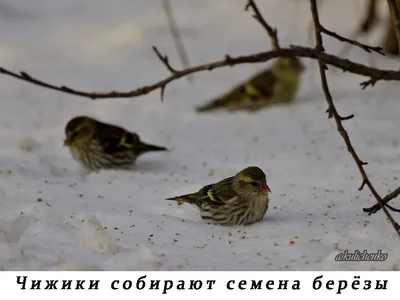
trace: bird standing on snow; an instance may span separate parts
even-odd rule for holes
[[[202,220],[209,220],[214,223],[225,226],[248,225],[261,220],[264,216],[268,209],[269,203],[268,193],[271,192],[266,182],[266,177],[263,171],[259,168],[255,166],[245,168],[234,176],[226,178],[216,183],[204,186],[198,192],[165,199],[192,204],[199,209]]]
[[[202,106],[196,108],[196,112],[203,112],[225,108],[229,110],[239,110],[256,111],[269,105],[290,103],[294,98],[300,86],[302,73],[304,72],[305,68],[299,58],[286,58],[282,57],[277,59],[271,67],[255,75],[248,80],[237,85],[230,91],[218,98]]]
[[[141,141],[139,137],[136,133],[128,131],[123,128],[113,125],[101,122],[86,116],[79,116],[70,120],[65,127],[66,138],[63,144],[69,147],[71,153],[74,159],[90,171],[98,171],[101,169],[129,169],[135,162],[138,156],[151,151],[168,151],[163,147],[147,144]]]

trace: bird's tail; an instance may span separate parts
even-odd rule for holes
[[[182,195],[165,199],[166,200],[170,200],[175,201],[180,205],[184,203],[192,204],[196,204],[198,201],[199,200],[195,197],[193,196],[196,194],[185,194],[187,195]]]
[[[196,108],[196,112],[200,112],[198,113],[210,111],[223,107],[223,103],[224,105],[225,101],[221,101],[224,99],[220,98],[216,100],[214,100],[202,106],[200,106]]]
[[[135,150],[139,153],[143,153],[155,151],[167,151],[169,150],[165,147],[154,145],[143,143],[141,143]]]
[[[235,89],[218,98],[211,101],[203,105],[196,108],[196,111],[200,113],[214,110],[229,106],[233,106],[238,103],[237,102],[241,100],[242,95],[239,90],[235,88]]]

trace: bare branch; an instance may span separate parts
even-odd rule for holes
[[[336,33],[325,28],[321,25],[320,31],[338,40],[360,48],[369,53],[374,52],[384,55],[383,48],[375,46],[370,46],[359,42],[355,40],[343,37]]]
[[[363,189],[367,182],[365,181],[367,180],[363,180],[361,184],[361,185],[358,190],[360,191],[363,190]]]
[[[167,85],[164,85],[160,87],[160,95],[161,101],[164,101],[164,97],[166,86]]]
[[[177,71],[168,64],[167,69],[174,74],[166,78],[151,85],[143,86],[133,90],[125,92],[118,91],[100,92],[90,92],[79,90],[65,86],[58,86],[44,81],[29,75],[25,72],[19,73],[0,67],[0,73],[36,85],[53,90],[77,96],[88,98],[93,100],[98,99],[125,98],[131,98],[145,95],[153,91],[164,87],[171,82],[193,73],[212,70],[218,68],[242,64],[266,62],[277,57],[301,57],[314,59],[318,59],[326,64],[334,66],[348,72],[368,77],[371,79],[367,81],[375,83],[381,80],[391,80],[400,81],[400,71],[396,71],[373,68],[323,52],[317,51],[312,48],[296,46],[291,46],[291,48],[283,48],[276,50],[234,57],[227,55],[222,60],[193,67]],[[161,54],[156,52],[158,57],[165,63],[164,58]],[[362,82],[363,88],[371,83]]]
[[[398,212],[400,212],[400,210],[398,209],[396,209],[388,205],[387,203],[393,199],[394,199],[400,195],[400,187],[397,188],[397,189],[385,196],[382,200],[382,202],[392,210]],[[379,203],[376,203],[376,204],[368,208],[364,208],[363,211],[368,213],[368,215],[374,214],[374,213],[378,212],[381,208],[381,207]]]
[[[354,118],[353,114],[346,116],[341,116],[337,110],[330,92],[326,76],[327,65],[331,65],[348,72],[368,77],[369,79],[360,83],[363,89],[381,80],[391,80],[400,81],[400,71],[376,69],[360,64],[326,53],[323,46],[322,34],[326,34],[342,42],[359,47],[367,52],[376,52],[383,55],[382,48],[369,46],[348,38],[343,37],[323,27],[320,22],[316,0],[310,0],[316,44],[315,48],[296,46],[289,48],[280,48],[276,29],[272,28],[265,20],[261,14],[254,0],[248,0],[245,10],[252,8],[254,14],[254,18],[264,27],[271,39],[272,51],[234,57],[227,55],[222,60],[193,67],[185,67],[185,59],[182,59],[184,65],[183,70],[177,70],[170,65],[167,55],[163,55],[154,45],[153,49],[158,57],[171,74],[169,77],[150,85],[126,92],[113,91],[109,92],[87,92],[74,89],[63,85],[57,86],[31,76],[25,72],[14,72],[0,67],[0,73],[38,86],[73,95],[92,99],[131,98],[147,94],[160,88],[161,99],[163,99],[166,86],[171,82],[197,72],[208,71],[218,68],[248,63],[262,63],[278,57],[303,57],[318,60],[322,88],[328,105],[327,113],[329,118],[334,118],[338,131],[342,137],[361,174],[362,182],[360,190],[367,186],[376,199],[378,203],[369,208],[363,208],[364,212],[375,213],[382,209],[400,237],[400,227],[394,220],[386,208],[399,212],[400,210],[389,206],[388,202],[400,195],[400,187],[382,199],[375,189],[368,177],[364,168],[367,163],[361,160],[353,147],[349,135],[343,126],[342,122]],[[400,47],[400,7],[395,0],[387,0],[395,28]],[[369,15],[370,19],[375,19],[376,0],[370,0],[370,9],[374,11]],[[371,25],[363,24],[361,31],[368,31]],[[186,54],[182,45],[179,51],[181,58]],[[176,29],[174,36],[176,44],[179,39],[179,33]],[[170,22],[171,32],[175,24]],[[164,5],[170,5],[165,0]],[[172,15],[169,10],[171,20]]]
[[[349,120],[353,118],[354,118],[354,114],[349,115],[344,117],[341,117],[341,119],[342,121]]]
[[[189,61],[189,57],[185,48],[183,44],[181,36],[177,25],[174,18],[171,6],[169,0],[162,0],[163,5],[167,18],[168,22],[168,26],[174,41],[176,49],[180,58],[182,63],[182,67],[185,69],[189,67],[190,65]],[[193,77],[191,73],[187,77],[189,82],[193,82]]]
[[[378,21],[377,12],[377,0],[369,0],[366,11],[364,17],[360,23],[359,27],[351,34],[350,39],[355,40],[359,38],[361,36],[370,32],[377,24],[379,20]],[[346,56],[348,52],[350,49],[351,44],[346,44],[343,48],[338,54],[339,58],[340,57]]]
[[[248,0],[248,2],[245,7],[245,11],[246,11],[250,8],[252,9],[254,13],[253,17],[265,28],[271,40],[272,48],[276,50],[280,48],[279,43],[279,41],[277,35],[277,30],[276,28],[272,28],[265,20],[259,10],[254,0]]]
[[[385,203],[385,206],[391,210],[395,212],[400,212],[400,209],[397,209],[387,203]]]
[[[360,83],[360,84],[362,88],[363,89],[367,88],[369,86],[373,87],[375,84],[379,79],[378,77],[374,77],[376,78],[372,78],[366,81]]]
[[[166,55],[162,55],[156,46],[152,46],[152,47],[154,51],[158,57],[163,63],[166,67],[172,74],[176,74],[177,72],[178,71],[169,64],[169,60],[167,56]]]
[[[369,186],[368,187],[380,206],[384,211],[387,217],[390,221],[398,235],[400,236],[400,227],[395,221],[388,211],[380,196],[377,192],[372,184],[369,179],[364,169],[364,163],[359,157],[352,145],[350,138],[342,123],[342,118],[339,114],[335,106],[333,99],[329,90],[327,79],[325,71],[325,66],[322,60],[318,60],[322,88],[324,92],[326,100],[328,104],[329,108],[329,113],[334,119],[336,123],[338,132],[340,133],[343,138],[348,150],[351,154],[362,176],[363,181],[360,190],[365,186]],[[311,9],[313,21],[314,22],[316,46],[316,50],[322,52],[324,51],[322,36],[322,27],[319,18],[317,5],[316,0],[310,0]]]
[[[374,52],[384,55],[383,48],[375,46],[370,46],[359,42],[355,40],[355,36],[356,37],[360,34],[357,30],[357,32],[353,34],[351,38],[347,38],[340,35],[332,31],[327,29],[323,26],[320,24],[318,25],[321,26],[317,29],[321,32],[349,45],[355,46],[360,48],[369,53]],[[344,47],[338,56],[343,56],[343,54],[348,48]],[[371,1],[370,5],[375,5]],[[376,7],[372,6],[373,7],[369,9],[373,9]],[[371,12],[375,14],[375,10]],[[315,23],[314,25],[313,23],[314,27],[315,29]]]

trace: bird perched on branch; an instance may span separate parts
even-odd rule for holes
[[[114,125],[104,123],[86,116],[79,116],[70,120],[65,127],[65,133],[66,137],[64,145],[69,147],[71,153],[74,159],[89,171],[99,171],[102,169],[128,169],[133,166],[138,156],[151,151],[167,151],[167,148],[159,146],[147,144],[141,141],[140,137],[135,133]]]
[[[218,109],[239,110],[256,111],[267,106],[278,103],[281,104],[290,103],[295,97],[301,83],[301,76],[305,69],[304,65],[298,57],[291,58],[279,57],[270,68],[258,73],[249,79],[237,85],[230,91],[202,106],[196,108],[196,112],[205,112]]]
[[[226,178],[216,183],[207,185],[202,188],[197,192],[165,199],[191,204],[199,209],[202,220],[209,220],[213,223],[226,226],[248,225],[261,220],[264,216],[268,208],[269,202],[268,195],[271,191],[267,185],[265,173],[259,168],[255,166],[250,166],[237,173],[235,176]]]

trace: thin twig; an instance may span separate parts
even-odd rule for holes
[[[373,46],[367,45],[359,42],[354,38],[358,36],[358,31],[349,38],[344,37],[330,30],[329,30],[320,24],[320,32],[321,32],[349,45],[355,46],[360,48],[369,53],[374,52],[384,55],[383,48],[378,46]],[[338,56],[340,56],[339,57],[343,55],[344,48]]]
[[[387,204],[387,203],[393,199],[394,199],[400,195],[400,187],[397,188],[397,189],[385,196],[382,200],[382,201],[386,206],[390,207],[393,211],[400,212],[400,210],[392,207]],[[368,215],[370,215],[377,212],[381,209],[381,207],[379,203],[376,203],[376,204],[368,208],[364,208],[363,211],[368,213]]]
[[[189,57],[185,48],[183,44],[181,35],[175,20],[169,0],[162,0],[164,10],[167,17],[168,25],[170,31],[174,41],[175,46],[182,63],[182,68],[185,69],[190,67]],[[193,77],[191,73],[187,77],[188,81],[191,82],[193,81]]]
[[[248,0],[248,1],[245,7],[245,12],[246,10],[247,12],[250,7],[252,9],[254,13],[253,17],[264,27],[268,34],[271,40],[272,48],[276,50],[280,48],[279,41],[277,35],[277,30],[276,28],[272,28],[265,20],[259,10],[254,0]]]
[[[320,60],[318,61],[319,67],[322,87],[329,107],[327,112],[328,112],[330,118],[333,117],[336,123],[338,131],[343,138],[348,150],[351,154],[362,176],[362,183],[359,189],[361,190],[366,184],[385,213],[398,235],[400,236],[400,226],[395,221],[388,211],[379,195],[370,181],[363,166],[367,164],[361,160],[353,147],[349,136],[342,123],[344,118],[340,116],[336,108],[328,86],[326,75],[326,65]],[[316,50],[322,52],[324,51],[322,36],[322,27],[319,20],[318,11],[316,0],[310,0],[311,8],[315,31],[316,46]]]
[[[164,55],[162,55],[155,45],[154,47],[153,45],[153,50],[161,61],[171,73],[173,77],[177,73],[176,69],[171,66],[169,62],[168,56]],[[161,101],[163,101],[166,87],[167,84],[163,84],[161,85],[160,86],[160,95]]]
[[[374,52],[378,53],[382,55],[385,55],[382,48],[377,46],[371,46],[358,42],[355,38],[358,34],[357,32],[354,34],[349,38],[344,37],[332,31],[325,28],[324,26],[320,25],[320,32],[321,32],[334,38],[340,41],[348,44],[354,46],[358,47],[369,53]],[[313,21],[310,25],[310,28],[314,26]],[[344,49],[343,49],[341,54],[338,55],[339,57],[342,56]]]
[[[234,57],[226,56],[222,60],[204,64],[182,70],[177,70],[173,68],[174,73],[168,77],[151,85],[143,86],[127,92],[118,91],[98,92],[91,92],[79,90],[63,85],[59,86],[34,77],[22,71],[20,73],[0,67],[0,73],[4,75],[10,76],[29,83],[42,87],[76,96],[88,98],[93,100],[98,99],[125,98],[131,98],[145,95],[157,89],[162,89],[171,82],[193,73],[205,71],[210,71],[214,69],[242,64],[266,62],[277,57],[301,57],[314,59],[318,59],[326,64],[334,66],[343,70],[343,71],[368,77],[372,79],[360,83],[363,89],[370,85],[374,85],[377,81],[384,80],[389,80],[400,81],[400,71],[386,70],[373,68],[323,52],[317,51],[313,48],[296,46],[289,48],[280,48],[282,49]],[[165,63],[165,56],[161,55],[160,59]],[[171,71],[169,63],[167,67],[169,71]]]
[[[375,46],[371,46],[364,44],[352,39],[343,37],[336,33],[325,28],[321,25],[321,32],[322,32],[338,40],[360,48],[369,53],[374,52],[378,53],[382,55],[385,55],[384,51],[383,53],[383,48]]]
[[[351,73],[369,77],[370,79],[362,83],[363,88],[374,84],[380,80],[393,80],[400,81],[400,71],[384,70],[373,68],[331,55],[326,53],[323,47],[322,33],[328,34],[344,42],[352,44],[371,51],[375,48],[342,37],[322,27],[319,20],[316,0],[310,0],[316,39],[316,48],[295,46],[283,49],[279,47],[276,29],[272,29],[264,19],[258,9],[254,1],[249,0],[246,9],[252,8],[256,16],[254,16],[267,31],[270,37],[274,50],[235,57],[227,55],[223,60],[188,68],[177,70],[170,65],[167,56],[162,54],[154,45],[153,49],[158,57],[171,73],[169,77],[150,85],[141,87],[131,91],[125,92],[112,91],[108,92],[89,92],[81,91],[64,86],[57,86],[33,77],[24,72],[17,73],[0,67],[0,73],[35,85],[73,95],[94,99],[125,98],[130,98],[147,94],[160,88],[162,98],[166,86],[173,81],[196,72],[207,71],[223,67],[247,63],[261,63],[279,57],[304,57],[318,60],[322,87],[328,104],[329,119],[333,117],[337,125],[337,129],[343,138],[351,155],[355,161],[362,176],[361,190],[364,186],[368,186],[378,203],[371,208],[363,211],[374,213],[382,208],[396,231],[400,236],[400,227],[392,218],[385,206],[395,211],[400,211],[386,204],[400,194],[400,188],[381,199],[369,179],[364,169],[366,163],[359,158],[352,145],[347,132],[342,125],[342,121],[350,119],[355,115],[342,117],[338,113],[328,87],[325,71],[326,65],[331,65]],[[394,0],[387,0],[395,19],[397,36],[400,36],[399,9],[395,4]]]
[[[360,23],[359,27],[351,34],[350,38],[351,40],[355,40],[359,39],[362,35],[364,35],[368,33],[378,24],[377,9],[377,0],[369,0],[364,18],[362,20]],[[340,57],[346,56],[350,49],[351,44],[346,44],[343,48],[338,54],[339,58]]]
[[[176,74],[177,72],[178,71],[169,64],[169,60],[167,56],[166,55],[162,55],[156,46],[152,46],[153,50],[156,54],[157,56],[163,63],[166,67],[172,74]]]

